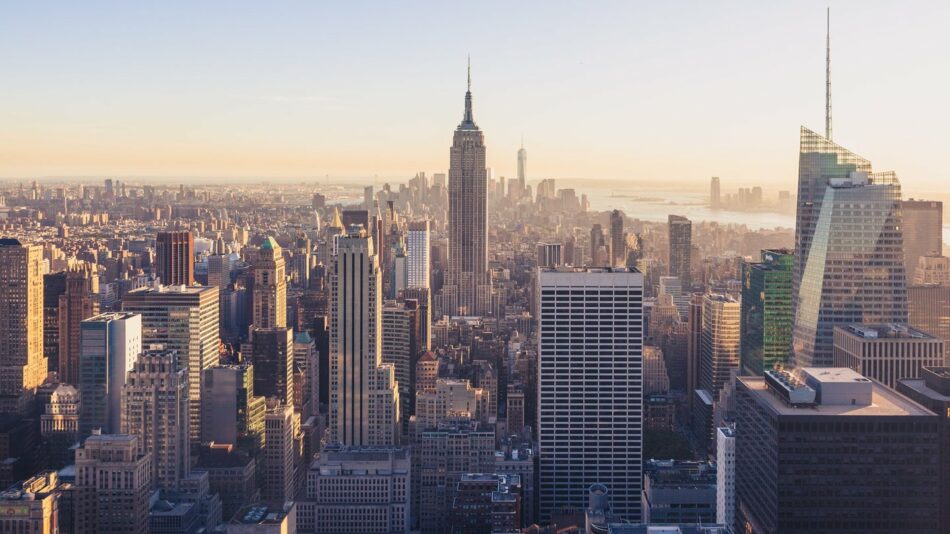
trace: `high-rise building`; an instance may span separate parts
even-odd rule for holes
[[[647,460],[644,475],[643,504],[643,523],[656,524],[685,524],[690,523],[711,524],[716,521],[717,507],[717,466],[707,461],[687,461]]]
[[[221,443],[210,443],[201,447],[194,471],[207,473],[211,492],[216,493],[220,496],[222,504],[222,518],[232,518],[236,511],[248,503],[260,502],[260,490],[257,485],[256,480],[257,463],[251,455],[237,448],[233,444]]]
[[[710,181],[710,208],[717,209],[721,207],[720,177],[712,177]]]
[[[686,374],[687,390],[691,411],[692,409],[696,390],[700,389],[701,359],[703,332],[703,316],[704,300],[702,294],[694,294],[689,301],[687,337],[687,357]]]
[[[281,502],[293,500],[295,487],[294,418],[293,407],[268,399],[268,404],[265,416],[265,433],[263,459],[261,466],[264,472],[261,496],[264,501]]]
[[[364,230],[356,229],[338,241],[338,251],[330,276],[330,398],[329,415],[330,440],[344,445],[359,446],[388,446],[397,442],[400,423],[399,395],[393,365],[381,363],[382,318],[380,269],[372,238]]]
[[[810,533],[827,532],[830,524],[839,532],[886,533],[936,532],[939,524],[939,417],[908,398],[847,368],[804,368],[792,373],[770,370],[760,377],[741,377],[737,379],[735,483],[737,532],[775,533],[782,532]]]
[[[691,275],[691,262],[692,242],[691,221],[685,217],[676,215],[668,215],[669,235],[669,275],[679,277],[685,291],[691,287],[692,280]]]
[[[424,389],[417,391],[415,422],[417,436],[426,430],[436,428],[443,424],[453,420],[477,420],[487,423],[489,419],[488,404],[489,391],[483,388],[473,388],[469,380],[457,379],[437,378],[432,390]]]
[[[79,352],[80,322],[99,313],[98,288],[98,277],[90,269],[77,269],[66,272],[65,291],[59,298],[58,327],[60,338],[58,360],[59,379],[63,382],[73,384],[78,383],[79,371]]]
[[[74,487],[75,533],[80,534],[91,534],[103,532],[148,532],[149,498],[152,485],[150,463],[150,456],[141,454],[136,436],[118,434],[114,435],[94,434],[86,439],[82,447],[75,451],[75,469],[76,475]]]
[[[302,413],[304,419],[311,413],[319,413],[319,379],[320,373],[318,355],[315,341],[308,332],[304,331],[297,334],[294,339],[294,364],[295,368],[303,378],[302,384],[295,378],[294,386],[295,408]],[[305,410],[300,409],[306,405],[310,406]]]
[[[609,217],[610,229],[610,267],[621,267],[626,265],[626,240],[624,230],[624,214],[620,211],[615,209],[611,212]]]
[[[413,364],[418,350],[418,335],[419,313],[418,307],[407,306],[405,302],[388,301],[383,305],[382,313],[381,362],[392,365],[398,386],[403,435],[408,433],[409,416],[412,412],[411,401],[414,396],[412,376],[414,372]]]
[[[403,291],[402,298],[404,301],[415,300],[419,310],[419,331],[418,350],[421,351],[429,350],[431,345],[431,327],[432,319],[431,290],[428,288],[416,288],[410,287]]]
[[[898,380],[906,378],[913,379],[920,378],[923,367],[939,367],[945,364],[945,342],[926,333],[907,326],[892,323],[883,325],[867,324],[855,324],[834,327],[834,365],[851,369],[865,377],[874,379],[894,389]]]
[[[204,370],[202,385],[202,412],[201,443],[213,442],[236,445],[249,452],[255,452],[263,446],[265,402],[264,397],[255,394],[254,385],[254,367],[246,363],[241,364],[217,365]]]
[[[794,265],[794,257],[792,251],[785,249],[761,251],[761,262],[743,262],[741,269],[742,292],[741,297],[741,373],[747,375],[760,375],[765,370],[787,362],[792,335],[792,280]]]
[[[190,286],[194,284],[194,235],[189,231],[162,231],[157,234],[156,243],[156,274],[163,285],[181,285]]]
[[[282,327],[275,328],[255,328],[252,332],[252,352],[250,360],[254,367],[254,394],[269,398],[276,398],[282,403],[293,407],[294,401],[294,348],[293,329]]]
[[[716,486],[717,490],[716,523],[724,525],[731,530],[735,523],[735,472],[736,468],[735,451],[735,429],[730,427],[719,427],[717,431],[717,445],[716,449],[717,459],[717,479]]]
[[[719,393],[729,379],[731,371],[739,367],[740,337],[740,323],[741,307],[739,302],[727,295],[715,294],[706,294],[703,301],[703,327],[700,357],[700,368],[699,387],[709,392],[715,400],[719,398]]]
[[[254,275],[253,302],[253,315],[252,324],[258,328],[278,328],[287,326],[286,314],[287,308],[286,300],[287,296],[285,264],[281,248],[272,237],[267,237],[261,245],[253,265]]]
[[[200,439],[201,419],[201,377],[204,370],[218,363],[219,355],[219,293],[217,287],[188,286],[156,286],[131,291],[123,297],[122,310],[142,315],[142,340],[145,345],[159,344],[178,353],[178,364],[188,370],[190,437],[195,444]]]
[[[540,243],[537,247],[537,266],[543,268],[554,268],[562,265],[562,245],[559,243]]]
[[[106,434],[120,433],[122,414],[122,389],[126,382],[127,374],[142,350],[142,315],[124,312],[99,314],[81,322],[80,332],[79,379],[78,384],[81,395],[80,432],[84,438],[97,429]]]
[[[527,193],[526,180],[527,154],[522,142],[522,144],[517,153],[517,174],[519,198]]]
[[[904,241],[904,256],[906,277],[909,282],[914,280],[919,258],[925,256],[942,254],[943,210],[943,202],[909,199],[901,203],[903,229],[908,230],[903,233]]]
[[[430,231],[431,223],[427,218],[423,220],[409,223],[406,240],[406,245],[408,264],[408,288],[430,288],[430,251],[431,247],[430,240]]]
[[[305,499],[298,502],[299,512],[298,531],[302,533],[333,534],[349,532],[371,534],[396,534],[410,531],[410,506],[411,484],[409,450],[404,448],[366,448],[329,445],[321,453],[308,473]]]
[[[42,471],[30,478],[18,483],[0,494],[0,523],[4,532],[39,534],[70,532],[63,527],[72,524],[71,518],[63,518],[62,515],[68,513],[68,509],[63,503],[63,486],[59,480],[57,471]]]
[[[490,313],[491,281],[487,263],[487,177],[484,135],[474,121],[472,110],[471,78],[469,74],[469,87],[465,97],[465,110],[462,121],[455,131],[452,146],[450,150],[448,227],[449,243],[449,261],[445,286],[457,286],[458,308],[449,313],[460,315],[480,315]]]
[[[215,254],[208,256],[207,260],[208,266],[208,285],[218,287],[219,291],[223,291],[227,288],[231,281],[231,263],[230,256],[226,254]]]
[[[793,350],[797,366],[832,366],[833,326],[855,323],[907,323],[907,297],[902,240],[900,185],[894,173],[873,173],[869,162],[810,130],[802,128],[799,170],[799,185],[793,294],[794,325],[793,330]]]
[[[607,267],[609,260],[606,239],[601,224],[593,224],[590,235],[590,258],[592,267]]]
[[[40,431],[50,463],[49,468],[60,468],[72,462],[74,454],[70,448],[80,442],[79,422],[80,410],[80,393],[73,385],[61,384],[51,393],[49,402],[44,408],[44,412],[40,417]]]
[[[587,488],[595,481],[607,484],[614,495],[613,508],[623,519],[638,522],[641,517],[643,295],[643,276],[633,269],[601,269],[571,270],[540,270],[539,277],[539,341],[538,354],[539,376],[538,392],[540,464],[539,473],[540,521],[549,521],[553,514],[567,507],[583,509],[588,497]],[[573,392],[570,402],[565,402],[563,391]],[[574,326],[568,329],[561,326],[566,320]]]
[[[0,304],[3,318],[0,322],[0,412],[28,411],[31,394],[46,379],[48,363],[44,355],[43,312],[43,250],[41,246],[24,244],[17,239],[0,238]]]
[[[182,479],[188,476],[191,466],[188,414],[187,379],[186,371],[178,366],[176,352],[159,348],[150,348],[141,353],[127,374],[122,400],[122,433],[137,436],[138,455],[150,456],[151,478],[154,485],[163,490],[179,490]]]
[[[522,504],[523,488],[520,476],[513,474],[477,473],[466,473],[459,479],[457,495],[452,504],[450,520],[454,532],[470,534],[489,531],[502,532],[518,532],[522,525]]]
[[[61,339],[59,332],[59,299],[66,291],[66,271],[55,272],[43,275],[43,339],[44,355],[47,359],[48,371],[59,370],[59,346]]]
[[[950,282],[944,283],[933,283],[915,284],[908,287],[908,322],[912,327],[936,336],[944,341],[948,359],[950,363]],[[919,278],[923,272],[924,266],[922,262],[916,274]]]

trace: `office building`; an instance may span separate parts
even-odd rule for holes
[[[80,413],[80,393],[73,385],[61,384],[51,393],[49,403],[45,405],[44,410],[40,417],[40,431],[50,468],[60,468],[73,462],[74,453],[69,449],[80,441],[79,423]]]
[[[140,354],[129,371],[123,390],[121,433],[137,436],[138,455],[150,456],[151,478],[154,485],[163,490],[179,490],[182,479],[188,476],[191,466],[188,414],[187,379],[186,371],[178,366],[177,355],[174,351],[151,347]]]
[[[48,363],[44,355],[43,312],[43,250],[41,246],[25,244],[16,239],[2,238],[0,242],[0,302],[2,306],[4,320],[0,321],[0,391],[0,412],[27,412],[32,393],[46,379]]]
[[[716,523],[724,525],[731,529],[735,522],[735,472],[736,468],[735,455],[735,429],[730,427],[722,427],[717,429],[717,444],[716,451],[717,455],[716,470],[717,477],[716,484]]]
[[[274,328],[255,328],[252,332],[252,352],[250,360],[254,367],[254,394],[269,398],[277,398],[281,403],[293,406],[294,402],[294,348],[293,329],[282,327]]]
[[[582,509],[587,501],[587,490],[593,480],[607,484],[613,493],[614,510],[624,519],[637,522],[642,518],[640,502],[641,483],[643,317],[643,275],[632,269],[540,270],[538,283],[540,316],[538,337],[539,393],[539,485],[540,519],[543,523],[565,507]],[[565,402],[564,392],[570,392],[570,402]],[[604,448],[603,443],[613,443],[612,447]]]
[[[712,177],[710,181],[710,206],[712,209],[716,209],[720,208],[721,204],[721,192],[720,177]]]
[[[194,235],[189,231],[163,231],[157,233],[156,244],[156,274],[163,285],[190,286],[194,284]]]
[[[794,256],[792,251],[786,249],[762,250],[760,262],[743,262],[741,269],[742,292],[741,297],[741,340],[740,371],[746,375],[760,375],[767,369],[786,364],[792,340],[792,280],[794,265]]]
[[[416,401],[415,426],[417,434],[427,429],[436,428],[449,420],[462,419],[476,420],[487,423],[490,416],[489,407],[489,391],[483,388],[473,388],[469,380],[459,379],[436,378],[434,386],[416,391]]]
[[[487,176],[484,135],[474,121],[472,107],[471,80],[469,75],[469,86],[465,96],[465,110],[463,118],[454,133],[453,144],[450,150],[448,226],[449,250],[445,286],[455,286],[458,300],[457,309],[445,311],[452,315],[488,315],[491,309],[491,277],[488,269],[487,234]]]
[[[736,529],[740,532],[774,533],[783,532],[827,532],[830,524],[839,532],[891,533],[936,531],[939,523],[939,452],[938,415],[889,388],[845,368],[804,368],[792,373],[769,370],[761,377],[738,377],[737,382],[737,428],[735,448]]]
[[[431,302],[431,290],[427,287],[410,287],[403,291],[402,298],[404,301],[415,300],[419,309],[419,330],[418,351],[424,351],[429,350],[431,346],[432,303]]]
[[[76,269],[65,272],[65,290],[58,300],[58,323],[57,327],[59,335],[58,368],[58,377],[61,382],[72,384],[77,384],[79,379],[80,325],[82,321],[99,313],[99,291],[98,276],[89,269]]]
[[[703,315],[704,299],[702,294],[693,294],[689,302],[687,328],[687,355],[686,372],[687,392],[691,410],[695,391],[700,388],[700,369],[703,332]]]
[[[419,221],[409,222],[407,226],[406,249],[408,264],[408,288],[430,288],[430,251],[431,247],[430,240],[430,230],[431,224],[429,219]]]
[[[938,338],[945,341],[946,358],[950,358],[950,283],[944,284],[913,285],[908,288],[908,317],[910,326],[914,328],[933,335]]]
[[[878,381],[894,389],[899,379],[913,379],[920,378],[923,367],[941,367],[945,365],[945,341],[905,325],[891,324],[876,325],[870,324],[854,324],[845,326],[836,326],[834,330],[834,366],[850,368],[861,375]]]
[[[190,439],[195,443],[200,438],[201,420],[201,378],[204,370],[217,364],[219,357],[219,295],[217,287],[187,286],[157,286],[132,290],[123,297],[122,310],[142,315],[142,340],[145,345],[157,344],[177,352],[179,365],[188,370]]]
[[[281,328],[287,326],[287,303],[286,270],[282,249],[272,237],[267,237],[263,242],[255,258],[253,265],[254,276],[253,299],[253,313],[252,324],[257,328]]]
[[[686,289],[690,288],[692,284],[691,269],[692,238],[691,221],[685,217],[676,215],[669,215],[668,219],[669,233],[669,275],[679,277],[682,283],[682,287]]]
[[[519,198],[527,193],[526,177],[527,153],[522,143],[522,144],[517,153],[517,179],[519,195]]]
[[[330,278],[330,398],[329,415],[330,441],[352,446],[387,446],[397,442],[400,428],[399,395],[393,365],[382,363],[381,354],[382,317],[380,269],[372,238],[363,230],[356,229],[340,239]]]
[[[729,378],[731,370],[738,368],[740,347],[740,323],[741,307],[739,302],[727,295],[708,294],[703,297],[703,326],[700,356],[700,368],[699,387],[709,392],[715,400],[719,398],[719,393]]]
[[[506,419],[508,435],[520,435],[523,431],[525,427],[525,394],[521,384],[509,384],[507,389],[506,404]]]
[[[224,528],[225,534],[283,534],[304,532],[299,526],[297,518],[298,504],[292,501],[281,503],[256,503],[241,508]]]
[[[920,378],[898,380],[896,390],[940,416],[938,425],[940,454],[939,474],[940,480],[940,533],[950,532],[950,418],[943,416],[950,413],[950,368],[942,366],[940,367],[926,367],[922,370]]]
[[[392,366],[398,389],[402,419],[402,433],[408,433],[409,414],[413,413],[411,402],[414,396],[412,389],[413,362],[418,350],[418,332],[417,328],[419,323],[418,309],[395,301],[386,301],[382,308],[382,314],[381,361]]]
[[[913,278],[908,278],[909,283],[913,286],[920,285],[950,285],[950,258],[940,255],[927,255],[918,257],[917,268]]]
[[[66,271],[43,274],[43,351],[50,371],[59,369],[60,336],[59,331],[59,299],[66,291]]]
[[[210,443],[201,447],[194,471],[207,473],[210,489],[214,493],[219,495],[222,505],[222,517],[226,519],[233,517],[236,512],[247,503],[252,503],[260,501],[260,491],[257,486],[256,473],[256,461],[250,455],[231,444]]]
[[[562,245],[559,243],[542,243],[537,246],[537,265],[541,268],[555,268],[562,265]]]
[[[893,172],[872,174],[870,162],[802,127],[801,140],[795,262],[793,278],[793,307],[794,311],[793,344],[795,363],[799,366],[831,366],[833,361],[833,326],[857,323],[907,323],[907,295],[904,265],[900,185]]]
[[[122,416],[122,389],[126,382],[127,372],[132,369],[135,361],[142,350],[142,316],[134,313],[123,312],[119,313],[104,313],[82,321],[80,329],[80,373],[78,385],[81,394],[80,433],[84,438],[96,430],[109,434],[120,432]]]
[[[409,450],[404,448],[374,448],[344,447],[332,445],[324,449],[308,473],[306,499],[300,502],[301,510],[300,532],[320,534],[395,534],[410,531],[410,506],[411,484]],[[305,524],[303,515],[308,510],[309,522]]]
[[[208,285],[218,287],[220,292],[223,292],[231,282],[231,263],[230,256],[226,254],[214,254],[207,257],[208,271]]]
[[[717,466],[709,462],[678,461],[664,460],[647,460],[644,470],[644,485],[642,497],[643,522],[651,524],[712,523],[716,522],[717,504]]]
[[[114,435],[94,434],[86,439],[82,447],[76,450],[75,461],[75,533],[80,534],[91,534],[105,532],[148,532],[149,495],[152,487],[150,457],[141,453],[135,436],[118,434]]]
[[[621,267],[626,265],[626,237],[624,231],[624,214],[618,210],[613,210],[610,214],[609,218],[610,258],[610,266],[615,267]]]
[[[304,331],[297,334],[294,339],[294,348],[293,357],[295,369],[294,396],[295,409],[299,411],[304,419],[312,413],[319,413],[319,380],[320,372],[318,355],[315,342],[308,332]],[[300,376],[303,380],[297,380]]]
[[[914,281],[919,258],[932,255],[942,255],[943,243],[943,202],[909,199],[901,203],[904,231],[904,257],[907,281]]]
[[[241,364],[217,365],[204,371],[202,386],[202,412],[201,443],[211,442],[237,445],[246,451],[253,452],[259,450],[263,445],[265,402],[264,396],[256,395],[254,387],[255,379],[253,366],[246,363]]]
[[[56,471],[43,471],[11,487],[0,493],[0,531],[7,533],[42,534],[53,534],[61,532],[60,526],[71,521],[59,519],[64,511],[61,506],[62,490]]]
[[[282,502],[293,500],[295,492],[295,460],[294,440],[295,436],[293,407],[268,399],[267,409],[265,413],[265,432],[264,447],[261,465],[263,472],[263,482],[261,492],[262,500],[269,502]]]
[[[522,483],[518,475],[486,473],[469,473],[462,476],[458,484],[457,496],[452,503],[451,518],[452,532],[462,534],[476,534],[482,532],[518,532],[522,526]]]

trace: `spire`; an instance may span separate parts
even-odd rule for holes
[[[471,79],[471,72],[470,57],[469,55],[468,62],[467,91],[465,97],[465,110],[463,120],[459,128],[466,129],[478,129],[474,122],[472,108]]]
[[[827,9],[826,44],[826,101],[825,136],[828,140],[832,140],[832,119],[831,96],[830,63],[830,6]]]

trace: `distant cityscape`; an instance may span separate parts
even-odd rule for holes
[[[829,35],[825,132],[801,127],[797,191],[732,186],[711,176],[707,198],[697,203],[615,191],[598,201],[634,206],[629,210],[594,208],[587,190],[531,177],[526,145],[512,152],[515,176],[496,176],[486,165],[490,128],[477,124],[471,65],[444,172],[419,172],[403,183],[359,186],[313,181],[251,184],[148,182],[134,179],[12,180],[0,184],[0,494],[0,533],[642,534],[950,533],[950,259],[944,253],[942,201],[904,198],[900,179],[832,140]],[[717,221],[716,212],[740,212],[750,222],[767,213],[788,216],[790,225]]]

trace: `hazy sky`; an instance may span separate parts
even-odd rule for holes
[[[529,176],[706,182],[711,175],[721,175],[725,191],[744,183],[790,188],[796,177],[799,124],[822,131],[824,102],[824,2],[699,1],[693,2],[479,2],[238,1],[204,2],[4,1],[0,26],[0,177],[83,175],[373,177],[402,179],[420,169],[435,173],[447,168],[451,133],[462,116],[466,54],[471,53],[476,120],[486,133],[489,165],[502,175],[512,175],[521,135],[529,153]],[[950,2],[861,2],[832,1],[832,67],[835,140],[870,159],[878,170],[896,170],[907,190],[950,190],[947,167],[950,79]]]

